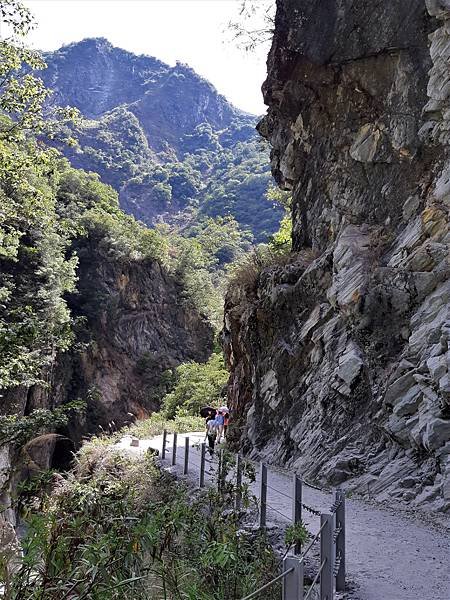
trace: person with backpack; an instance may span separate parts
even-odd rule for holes
[[[213,456],[214,452],[215,444],[218,432],[218,426],[215,418],[211,417],[206,424],[206,435],[208,443],[208,449],[211,456]]]

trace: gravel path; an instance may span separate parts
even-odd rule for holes
[[[369,504],[361,500],[351,498],[346,501],[347,571],[352,591],[345,597],[349,600],[450,600],[450,526],[446,529],[442,526],[438,528],[423,523],[408,514],[403,514],[395,510]],[[268,475],[268,524],[282,526],[289,523],[292,510],[290,477],[270,469]],[[329,512],[334,497],[331,493],[320,491],[304,486],[303,493],[303,503],[323,512]],[[199,445],[204,439],[204,433],[190,433],[190,467],[189,480],[198,481],[200,457]],[[130,448],[130,439],[124,438],[120,443],[121,447],[138,452],[151,448],[161,451],[162,435],[152,440],[141,440],[138,448]],[[177,464],[170,468],[181,477],[183,466],[185,435],[179,434]],[[320,519],[304,510],[302,517],[311,533],[317,533]],[[170,466],[172,453],[172,436],[169,436],[165,463]],[[214,479],[214,463],[208,465],[205,481],[211,483]],[[257,481],[251,488],[257,496]]]

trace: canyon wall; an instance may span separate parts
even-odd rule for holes
[[[119,260],[110,255],[109,247],[93,235],[74,241],[79,260],[77,289],[67,299],[73,320],[75,338],[68,351],[53,356],[43,374],[46,385],[23,386],[1,391],[1,414],[27,415],[39,408],[52,409],[69,401],[83,399],[87,406],[82,415],[75,415],[57,437],[45,435],[25,446],[3,445],[0,449],[0,503],[7,508],[11,505],[11,495],[17,488],[18,483],[52,466],[67,467],[83,437],[90,434],[113,431],[158,409],[164,389],[163,372],[191,360],[202,362],[207,360],[212,350],[214,332],[211,325],[184,297],[182,286],[155,259]],[[9,507],[2,516],[11,523],[15,523],[15,514]],[[0,518],[0,539],[2,526],[7,526]]]
[[[278,0],[273,43],[268,59],[268,77],[262,88],[269,113],[259,124],[259,131],[272,145],[272,172],[279,185],[293,193],[293,255],[261,269],[257,276],[241,277],[228,291],[225,310],[224,345],[230,370],[229,401],[236,414],[234,434],[251,454],[296,470],[322,483],[341,485],[381,500],[397,499],[443,512],[450,508],[450,405],[449,354],[450,321],[449,240],[448,217],[450,190],[449,124],[450,120],[450,4],[445,0],[383,0],[374,4],[344,0]]]
[[[99,426],[106,427],[112,420],[117,427],[158,410],[162,393],[162,376],[165,371],[191,360],[202,362],[207,360],[212,350],[213,330],[210,324],[184,297],[182,286],[156,260],[148,259],[132,261],[111,259],[97,239],[82,240],[76,250],[80,261],[77,293],[69,297],[69,306],[75,319],[81,319],[74,351],[62,357],[55,372],[60,381],[65,381],[64,393],[68,399],[87,398],[88,406],[84,422],[76,425],[70,436],[73,439],[87,432],[99,432]]]
[[[75,338],[69,350],[56,356],[47,376],[48,385],[10,391],[7,396],[14,398],[15,407],[9,405],[9,411],[27,415],[36,408],[51,408],[65,402],[80,398],[87,402],[87,409],[82,419],[70,424],[69,437],[77,444],[84,435],[99,432],[112,424],[115,429],[138,418],[142,418],[159,409],[163,372],[191,360],[202,362],[207,360],[212,350],[213,330],[209,322],[185,299],[182,287],[155,259],[131,260],[112,258],[107,247],[92,236],[76,241],[75,246],[79,261],[77,289],[66,298],[75,324],[74,328]]]

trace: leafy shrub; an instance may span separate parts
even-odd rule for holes
[[[134,424],[121,429],[115,437],[121,437],[128,434],[132,435],[141,439],[150,439],[161,434],[165,430],[171,433],[186,433],[192,431],[202,431],[204,428],[204,421],[201,417],[192,415],[177,415],[173,418],[169,419],[161,413],[155,413],[148,418],[138,421]]]
[[[289,548],[296,544],[303,545],[310,535],[304,523],[300,522],[291,525],[286,528],[285,535],[285,545]]]
[[[292,247],[292,218],[290,214],[286,214],[281,221],[279,230],[271,237],[270,244],[271,249],[276,253],[280,253],[282,254],[290,251]]]
[[[177,416],[198,415],[200,408],[206,405],[217,406],[221,401],[223,389],[227,382],[229,374],[225,367],[222,353],[213,353],[205,364],[192,362],[183,364],[176,368],[175,375],[177,381],[173,390],[163,398],[162,412],[169,419]]]
[[[203,600],[230,600],[241,597],[272,578],[277,569],[277,561],[263,533],[243,533],[241,518],[232,508],[234,489],[227,485],[219,492],[211,489],[191,499],[187,490],[156,469],[151,459],[125,457],[116,450],[88,444],[78,456],[76,466],[66,479],[61,479],[53,494],[47,498],[43,511],[35,512],[28,517],[23,558],[13,574],[1,565],[8,574],[5,593],[7,600],[61,600],[65,598],[100,600],[119,600],[125,596],[140,600],[158,597]],[[279,596],[279,588],[275,586],[266,592],[265,599],[272,600]]]
[[[241,287],[251,289],[255,288],[260,274],[263,269],[279,265],[284,265],[294,258],[290,253],[288,249],[282,252],[268,245],[260,245],[255,248],[241,259],[232,265],[229,270],[228,281],[229,287]]]
[[[79,412],[83,411],[85,407],[85,403],[81,401],[74,401],[51,410],[45,409],[35,409],[29,416],[9,415],[0,415],[0,447],[11,443],[15,444],[22,445],[29,440],[50,428],[57,428],[67,425],[69,418],[71,412]]]

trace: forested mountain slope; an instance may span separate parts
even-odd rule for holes
[[[214,288],[205,264],[215,265],[213,254],[208,259],[202,243],[148,228],[120,210],[117,191],[100,180],[97,174],[74,169],[58,151],[41,142],[73,121],[73,111],[57,111],[43,118],[42,108],[49,94],[37,75],[43,65],[39,56],[23,47],[19,37],[27,27],[27,11],[18,12],[15,2],[0,6],[2,18],[18,19],[17,38],[3,40],[1,49],[0,184],[0,503],[7,508],[18,483],[51,463],[56,438],[46,433],[57,430],[66,434],[72,450],[84,435],[143,416],[159,407],[164,371],[187,361],[206,361],[212,351],[214,331],[208,319],[205,288]],[[64,415],[74,402],[85,404],[85,413],[68,421]],[[37,439],[30,454],[22,448],[32,437]],[[14,522],[14,512],[8,508],[6,518]],[[217,246],[205,243],[213,253]],[[201,233],[208,239],[208,226]]]
[[[158,389],[164,371],[188,360],[207,360],[212,348],[213,328],[183,286],[183,266],[169,265],[169,252],[174,253],[174,248],[165,237],[140,225],[120,210],[116,191],[98,181],[98,176],[71,168],[65,160],[48,150],[41,150],[20,140],[3,144],[0,189],[2,200],[0,228],[2,242],[0,258],[0,347],[1,351],[0,372],[1,414],[28,415],[37,408],[49,409],[79,399],[88,403],[85,417],[72,425],[69,436],[77,443],[86,432],[95,432],[112,421],[118,426],[137,417],[145,415],[159,407]],[[16,161],[11,170],[6,162],[12,152]]]
[[[171,67],[152,57],[136,55],[114,47],[102,37],[71,44],[45,56],[48,67],[41,73],[45,84],[54,91],[50,101],[52,105],[68,105],[78,107],[84,119],[76,129],[77,147],[60,147],[74,166],[99,173],[103,181],[113,185],[120,195],[121,206],[150,226],[163,216],[167,218],[189,207],[199,211],[199,215],[218,216],[232,214],[244,229],[250,229],[259,242],[278,229],[281,211],[264,197],[270,180],[268,165],[268,151],[255,132],[256,118],[235,108],[207,82],[186,65],[179,63]]]

